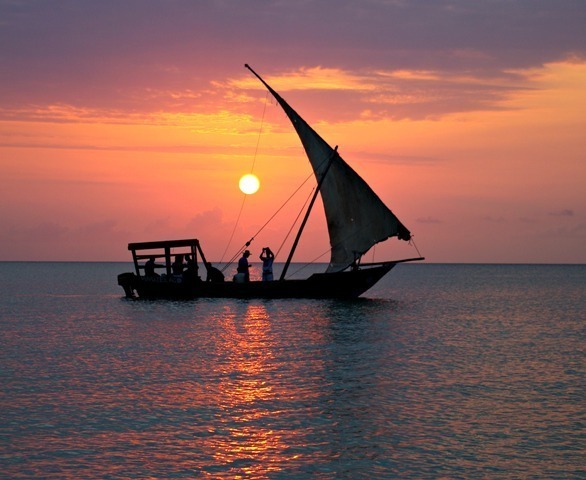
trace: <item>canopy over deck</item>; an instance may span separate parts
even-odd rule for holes
[[[136,274],[140,277],[140,270],[144,269],[144,265],[139,265],[139,260],[150,258],[164,258],[166,262],[164,266],[168,275],[171,275],[172,255],[190,255],[197,264],[198,254],[207,269],[208,263],[202,250],[198,239],[181,239],[179,240],[173,240],[146,242],[129,243],[128,248],[132,253]]]

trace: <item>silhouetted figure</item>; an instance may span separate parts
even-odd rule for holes
[[[183,255],[175,255],[175,260],[172,265],[172,271],[173,275],[182,275],[185,266],[183,262]]]
[[[211,263],[207,263],[206,266],[207,274],[206,281],[208,282],[212,282],[219,283],[224,282],[224,276],[222,272],[217,268],[212,266]]]
[[[248,262],[248,258],[251,254],[249,250],[245,250],[243,253],[242,257],[240,258],[238,263],[237,272],[240,273],[244,274],[244,279],[245,283],[250,281],[249,270],[250,266]]]
[[[151,277],[151,278],[155,277],[155,278],[160,276],[155,272],[155,267],[157,266],[155,262],[155,257],[151,256],[144,266],[144,273],[145,277]]]
[[[186,255],[186,269],[183,273],[183,279],[190,281],[196,281],[200,280],[198,273],[199,268],[196,261],[190,257],[192,256]]]
[[[273,281],[273,270],[274,254],[269,247],[264,247],[261,254],[259,257],[263,263],[262,270],[262,281]]]

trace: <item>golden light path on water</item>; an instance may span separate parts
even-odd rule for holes
[[[307,446],[307,431],[291,417],[304,404],[320,393],[312,391],[311,382],[290,383],[290,378],[296,374],[300,367],[296,365],[294,351],[288,352],[286,356],[292,361],[287,366],[283,361],[283,349],[289,350],[277,336],[271,325],[271,318],[264,305],[247,305],[243,318],[237,311],[227,309],[223,317],[222,336],[217,346],[228,355],[218,366],[217,376],[223,379],[219,385],[219,402],[224,432],[213,430],[209,445],[216,464],[225,466],[224,472],[235,468],[245,478],[264,478],[272,473],[281,471],[288,463],[296,460]]]

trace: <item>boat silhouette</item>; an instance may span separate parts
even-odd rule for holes
[[[283,109],[297,132],[313,170],[317,184],[279,278],[273,281],[243,281],[237,276],[224,282],[223,275],[207,259],[197,238],[151,242],[131,243],[127,247],[132,253],[135,271],[118,275],[118,281],[128,297],[151,298],[187,298],[210,297],[241,298],[354,298],[363,294],[399,263],[423,260],[422,256],[372,263],[361,263],[362,256],[376,244],[394,237],[404,241],[411,241],[411,233],[362,178],[339,155],[337,146],[333,148],[270,86],[250,66],[245,65],[269,91]],[[291,279],[286,276],[305,226],[318,195],[322,197],[330,243],[330,261],[324,273],[315,273],[304,279]],[[172,260],[176,256],[189,257],[192,267],[183,272],[174,272]],[[157,268],[165,271],[160,275],[144,264],[145,259],[151,261]],[[201,276],[197,264],[203,264]]]

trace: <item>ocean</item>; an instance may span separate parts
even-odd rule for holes
[[[585,432],[586,411],[584,354],[586,315],[586,265],[472,265],[400,264],[360,299],[351,301],[307,300],[246,300],[140,301],[125,299],[115,277],[132,266],[122,263],[66,263],[0,262],[0,478],[87,479],[150,478],[361,479],[586,479]]]

